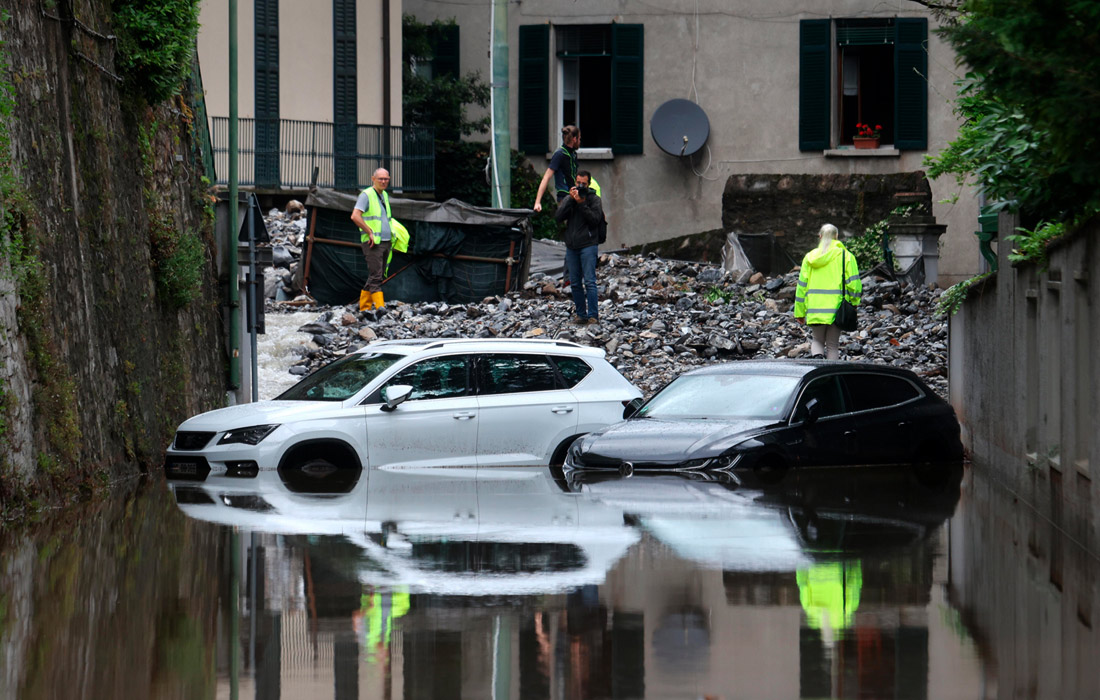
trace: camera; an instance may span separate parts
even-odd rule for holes
[[[579,185],[575,186],[579,196],[584,197],[587,195],[589,188],[587,185]]]

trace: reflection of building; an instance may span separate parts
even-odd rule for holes
[[[857,500],[843,507],[828,494],[852,494],[837,469],[828,471],[826,482],[791,477],[792,489],[766,495],[787,505],[761,505],[762,493],[679,479],[640,478],[575,486],[552,480],[545,470],[448,470],[369,473],[370,487],[327,497],[342,526],[323,518],[322,494],[310,505],[317,528],[339,535],[255,535],[239,550],[247,580],[241,585],[241,662],[258,698],[334,696],[338,698],[659,697],[787,698],[809,696],[928,698],[976,697],[978,664],[952,629],[943,596],[947,570],[938,534],[957,497],[957,486],[924,496],[909,479],[898,484],[893,509],[906,514],[895,527]],[[182,505],[189,512],[229,520],[235,514],[212,506],[256,502],[230,496],[225,483],[202,487],[214,503]],[[269,492],[265,497],[272,525],[287,526],[274,504],[305,508]],[[807,607],[829,607],[832,593],[840,595],[835,625]],[[186,487],[185,500],[195,501],[194,487]]]
[[[1095,662],[1100,656],[1100,573],[1095,539],[1083,530],[1070,531],[1068,521],[1053,520],[1001,482],[1001,475],[1022,469],[1019,460],[1011,459],[1003,463],[973,468],[965,497],[950,529],[949,548],[950,571],[948,593],[957,627],[972,637],[974,645],[986,661],[984,686],[996,690],[996,697],[1083,699],[1100,698],[1100,673]],[[1062,516],[1055,503],[1055,518]]]

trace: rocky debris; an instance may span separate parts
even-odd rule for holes
[[[265,284],[265,296],[270,299],[289,300],[301,294],[301,290],[296,280],[296,275],[304,248],[308,222],[304,205],[296,200],[291,200],[283,211],[272,208],[264,218],[270,238],[270,246],[272,250],[272,267],[263,268]]]
[[[301,348],[301,360],[290,369],[293,374],[305,374],[376,339],[445,338],[555,338],[603,348],[612,364],[648,396],[682,372],[706,364],[745,359],[808,357],[810,333],[791,317],[797,269],[770,279],[758,273],[745,280],[732,279],[717,265],[605,253],[598,267],[600,324],[579,326],[571,323],[572,299],[557,279],[534,273],[520,291],[467,304],[438,302],[410,304],[390,300],[385,310],[360,312],[354,303],[344,307],[317,307],[318,319],[299,330],[312,336]],[[859,331],[841,336],[841,359],[888,364],[914,369],[940,396],[946,396],[947,323],[932,313],[941,291],[875,276],[867,276],[859,312]],[[269,304],[268,313],[278,313],[285,305]]]

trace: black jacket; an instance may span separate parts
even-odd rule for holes
[[[591,245],[598,244],[598,235],[599,225],[603,218],[601,198],[589,189],[587,196],[582,202],[575,202],[571,196],[566,196],[558,205],[554,217],[559,221],[566,221],[566,230],[564,234],[564,242],[569,249],[580,249]]]

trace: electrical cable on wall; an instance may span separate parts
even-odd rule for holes
[[[694,23],[693,48],[691,82],[689,94],[689,99],[693,98],[693,101],[697,104],[699,103],[696,82],[696,73],[699,31],[699,19],[698,0],[695,0],[694,7]],[[694,174],[699,178],[710,181],[718,181],[719,177],[707,177],[706,174],[710,170],[712,163],[712,157],[709,145],[705,145],[707,157],[707,165],[701,173],[697,170],[694,162],[693,155],[689,156],[689,163]]]

